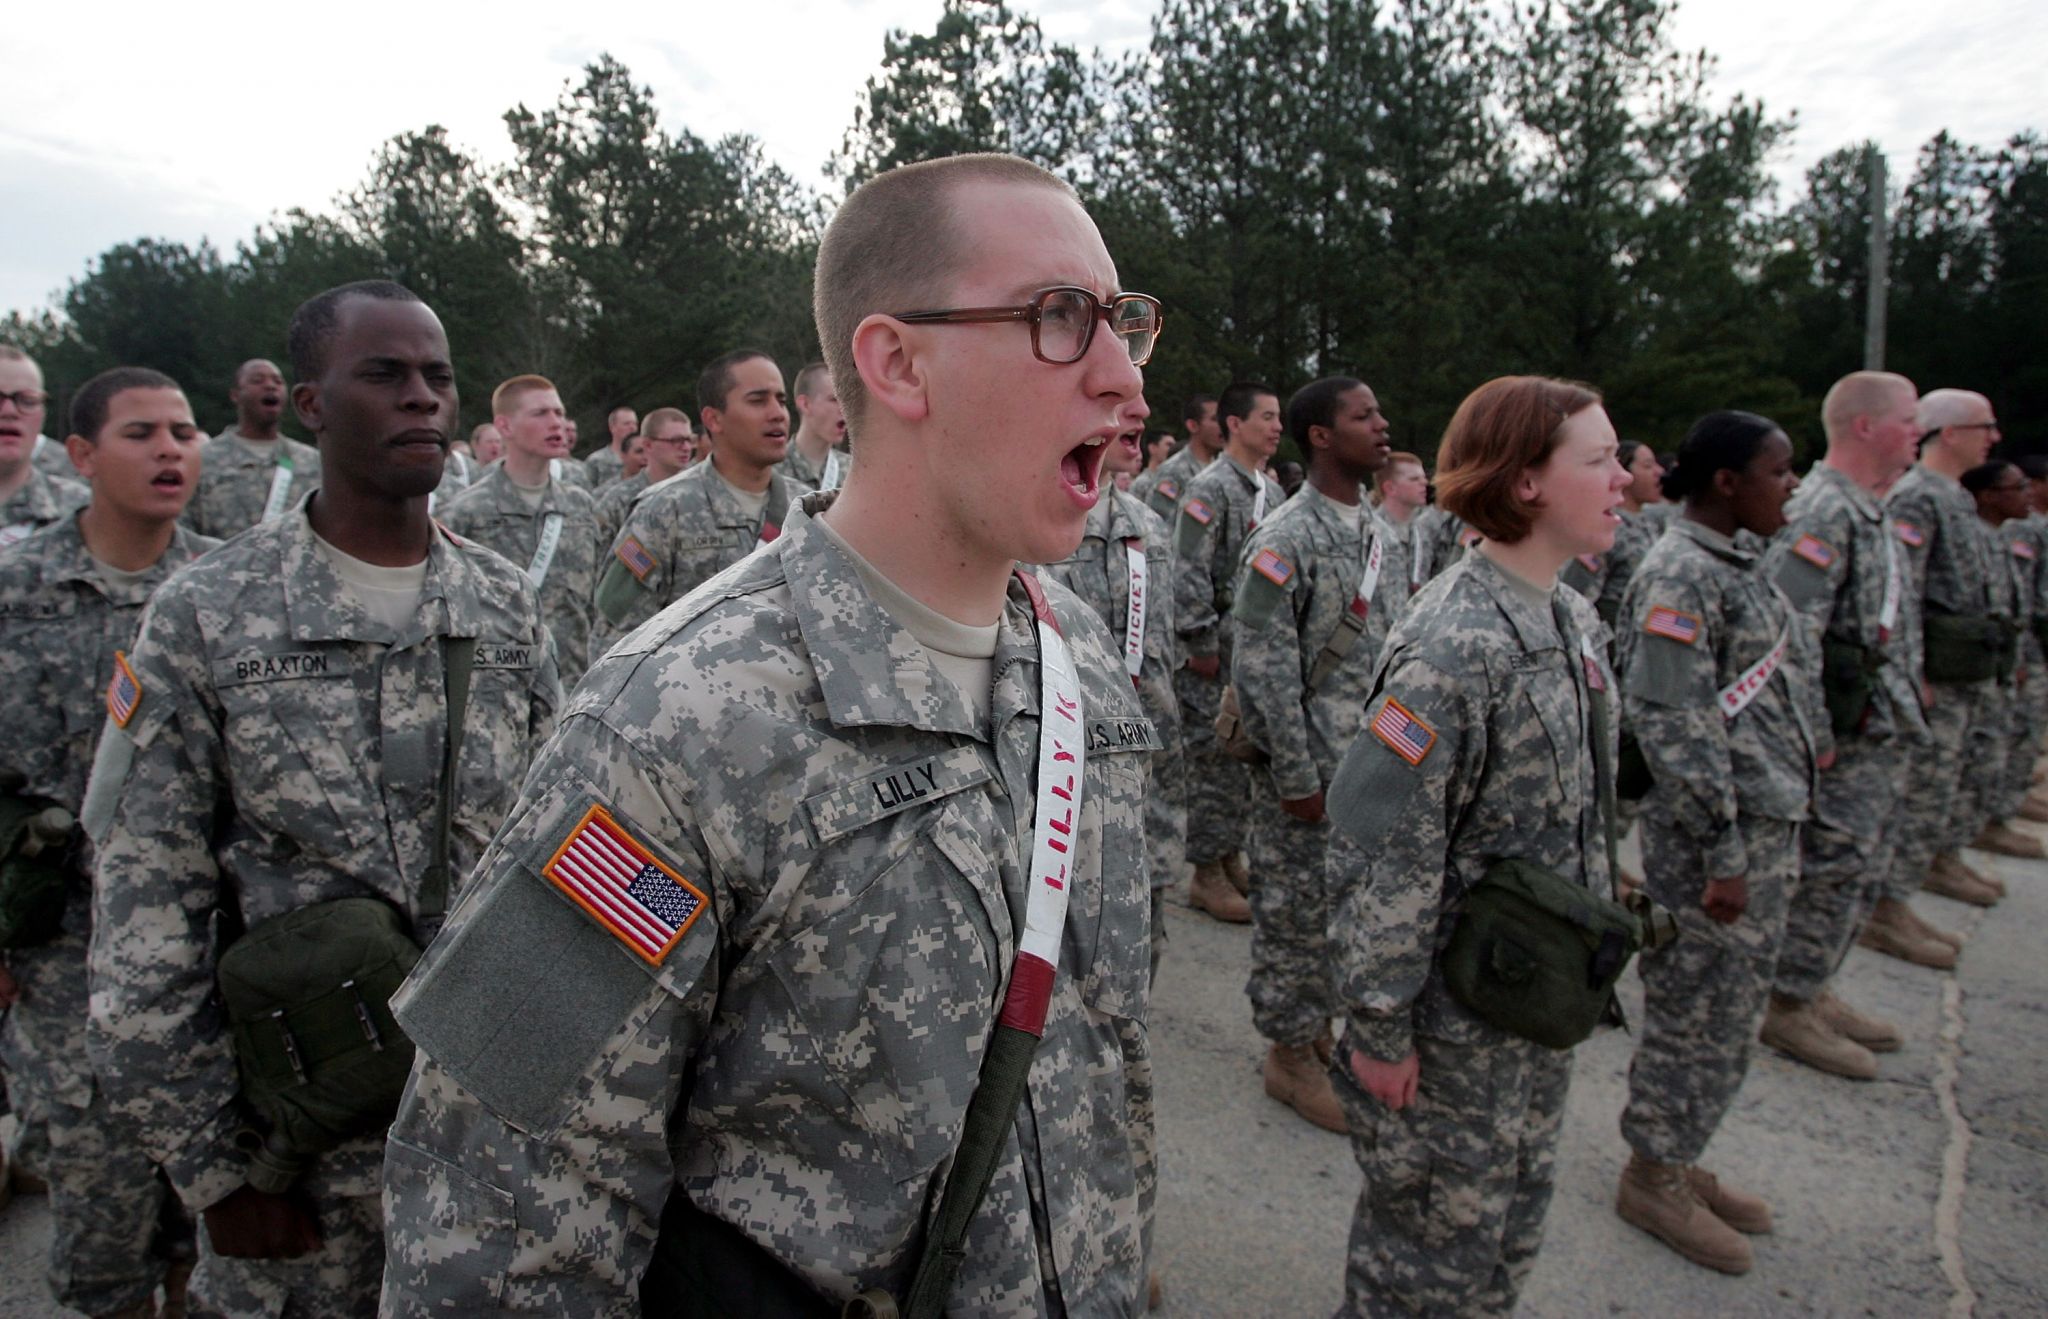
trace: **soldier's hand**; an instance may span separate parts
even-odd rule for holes
[[[1391,1111],[1399,1111],[1415,1102],[1419,1079],[1419,1056],[1412,1052],[1402,1061],[1392,1063],[1370,1058],[1353,1048],[1349,1053],[1350,1068],[1359,1085]]]
[[[12,976],[4,964],[0,962],[0,1009],[10,1007],[18,1000],[20,992],[19,984]]]
[[[204,1211],[204,1222],[214,1251],[224,1257],[271,1259],[292,1258],[316,1251],[321,1244],[318,1228],[311,1215],[289,1196],[275,1195],[244,1185]]]
[[[1703,909],[1710,918],[1722,924],[1732,924],[1741,917],[1746,909],[1748,898],[1745,876],[1739,876],[1710,880],[1706,886],[1702,901]]]
[[[1324,795],[1320,790],[1306,797],[1280,800],[1280,806],[1285,812],[1296,819],[1309,823],[1319,823],[1325,819]]]
[[[1192,672],[1201,677],[1213,680],[1220,676],[1220,656],[1189,656],[1185,666]]]

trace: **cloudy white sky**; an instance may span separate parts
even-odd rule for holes
[[[652,88],[666,122],[706,137],[749,132],[789,171],[811,181],[839,140],[859,88],[876,67],[887,28],[929,29],[940,0],[758,0],[750,4],[654,4],[629,0],[504,0],[487,7],[381,0],[303,7],[224,0],[144,7],[133,0],[69,0],[30,7],[7,25],[5,90],[0,90],[0,168],[14,199],[0,214],[0,310],[42,306],[106,246],[141,236],[213,240],[226,250],[268,216],[294,206],[317,209],[360,177],[375,146],[391,135],[437,122],[486,160],[505,154],[501,113],[513,104],[548,105],[588,59],[608,50]],[[1881,142],[1902,174],[1919,144],[1944,126],[1968,141],[1992,144],[2025,127],[2048,130],[2039,64],[2048,51],[2048,5],[2036,0],[1805,0],[1681,0],[1675,34],[1681,45],[1717,54],[1721,92],[1743,91],[1800,116],[1800,128],[1778,171],[1789,180],[1826,151],[1869,136]],[[1060,41],[1121,50],[1145,41],[1153,0],[1018,0]]]

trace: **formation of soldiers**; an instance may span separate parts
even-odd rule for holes
[[[1758,1040],[1826,1073],[1869,1080],[1903,1036],[1831,989],[1852,942],[1930,968],[1955,966],[1960,942],[1912,910],[1918,888],[1989,907],[2004,891],[1960,849],[2043,855],[2012,818],[2048,819],[2034,764],[2048,726],[2048,465],[1991,461],[1998,426],[1982,396],[1857,372],[1826,397],[1827,453],[1801,481],[1780,428],[1746,412],[1703,417],[1668,461],[1616,436],[1591,389],[1522,377],[1488,383],[1459,410],[1432,481],[1359,378],[1325,377],[1283,396],[1255,381],[1187,401],[1178,449],[1148,441],[1140,371],[1160,333],[1158,304],[1128,292],[1070,189],[1016,159],[964,156],[882,174],[845,203],[820,248],[816,309],[825,358],[795,374],[746,349],[704,367],[696,408],[613,409],[607,445],[579,463],[564,399],[541,375],[505,380],[466,440],[441,323],[409,290],[372,280],[311,297],[291,321],[289,372],[252,360],[230,382],[235,428],[206,439],[178,382],[140,367],[101,374],[53,425],[36,363],[0,346],[0,670],[17,697],[0,742],[0,1056],[20,1134],[13,1177],[48,1184],[55,1297],[92,1316],[184,1313],[226,1313],[817,1313],[1132,1314],[1161,1293],[1147,1262],[1157,1175],[1146,1000],[1165,947],[1163,891],[1252,934],[1248,997],[1270,1097],[1350,1141],[1366,1180],[1347,1267],[1347,1314],[1508,1312],[1538,1252],[1571,1058],[1475,1008],[1448,965],[1464,899],[1512,857],[1602,896],[1638,887],[1673,915],[1680,937],[1641,953],[1647,1007],[1631,1077],[1618,1212],[1701,1265],[1742,1273],[1772,1208],[1699,1167]],[[1613,838],[1639,826],[1645,875],[1618,874]],[[1304,459],[1291,496],[1269,470],[1284,434]]]

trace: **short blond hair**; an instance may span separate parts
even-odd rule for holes
[[[541,391],[555,391],[556,387],[551,380],[536,374],[525,374],[509,378],[496,387],[491,398],[493,416],[507,416],[526,394]]]
[[[1876,415],[1901,390],[1918,396],[1910,379],[1896,373],[1873,371],[1855,371],[1839,379],[1824,396],[1821,411],[1823,428],[1829,438],[1846,433],[1858,418]]]
[[[905,165],[874,177],[855,190],[832,217],[821,242],[814,277],[814,316],[824,359],[849,422],[857,423],[865,413],[865,388],[853,360],[852,343],[855,330],[870,315],[933,309],[966,255],[953,221],[951,198],[956,189],[972,184],[1017,184],[1047,188],[1078,199],[1072,187],[1047,170],[1015,155],[972,153]]]
[[[639,435],[652,438],[659,429],[673,423],[681,423],[686,431],[694,435],[695,429],[687,414],[678,408],[670,407],[662,407],[651,410],[641,421]]]

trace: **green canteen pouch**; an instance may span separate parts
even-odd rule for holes
[[[1508,1033],[1557,1050],[1568,1049],[1587,1039],[1606,1014],[1615,985],[1629,961],[1645,944],[1644,918],[1621,903],[1603,897],[1541,865],[1515,858],[1495,862],[1464,898],[1442,964],[1452,997],[1483,1019]]]
[[[230,1023],[245,1101],[271,1126],[269,1145],[296,1155],[319,1154],[353,1137],[380,1131],[393,1119],[415,1052],[390,1012],[389,1001],[421,955],[398,911],[372,898],[348,898],[318,904],[262,921],[228,947],[219,960],[217,980]]]
[[[1833,732],[1837,737],[1852,735],[1858,730],[1875,694],[1875,673],[1884,662],[1882,652],[1851,642],[1826,637],[1823,641],[1822,689]]]
[[[1620,736],[1615,781],[1615,795],[1623,801],[1639,801],[1646,797],[1654,786],[1654,778],[1639,741],[1632,731],[1624,731]]]
[[[50,942],[60,933],[67,899],[68,875],[65,861],[73,823],[68,812],[17,795],[0,796],[0,950],[28,949]]]
[[[1929,683],[1966,684],[2000,677],[2005,651],[2010,647],[2009,631],[2002,621],[1985,615],[1929,614],[1924,621],[1924,671]]]

